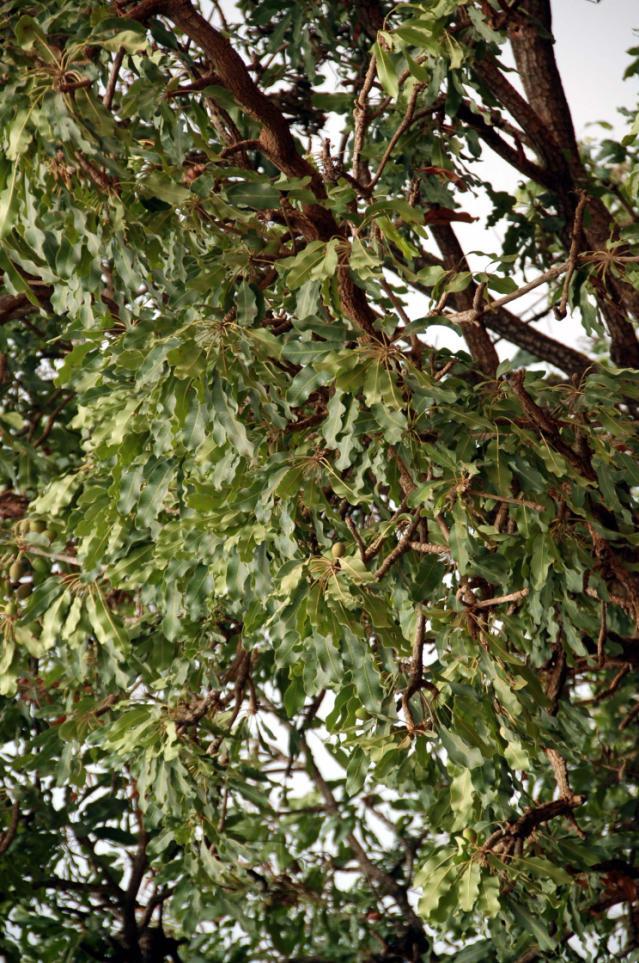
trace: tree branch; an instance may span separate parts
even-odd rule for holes
[[[308,241],[317,239],[328,241],[343,234],[332,213],[323,203],[326,199],[326,189],[320,172],[298,152],[297,144],[288,124],[277,105],[255,83],[242,59],[228,40],[195,9],[189,0],[143,0],[126,15],[142,21],[153,15],[163,14],[171,18],[177,27],[195,42],[208,56],[222,86],[226,88],[244,112],[260,126],[259,142],[263,153],[289,178],[308,178],[309,188],[315,196],[316,201],[303,203],[302,209],[304,217],[299,220]],[[340,253],[337,276],[341,305],[347,317],[374,340],[381,338],[373,328],[377,318],[362,289],[355,284],[350,276],[348,262],[348,252],[344,250]]]
[[[10,818],[8,827],[0,836],[0,855],[4,854],[10,847],[17,833],[20,814],[18,801],[16,799],[12,805]]]
[[[497,333],[502,337],[540,359],[549,363],[568,374],[574,374],[581,377],[587,371],[595,368],[596,364],[585,355],[537,330],[502,306],[494,306],[489,313],[484,313],[483,319],[486,326]],[[435,256],[423,252],[417,265],[443,265],[442,261]],[[416,290],[430,297],[430,290],[424,285],[415,280],[407,282]],[[453,293],[448,298],[456,309],[462,308],[457,294]]]
[[[494,377],[499,363],[499,357],[483,322],[483,314],[475,303],[475,295],[479,288],[472,284],[464,290],[457,293],[456,302],[461,306],[461,311],[468,315],[469,324],[463,326],[462,331],[471,354],[483,372],[490,377]],[[449,271],[461,272],[470,271],[468,263],[454,230],[449,224],[431,224],[430,229],[441,252],[444,264]]]

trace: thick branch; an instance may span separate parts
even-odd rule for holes
[[[494,377],[499,361],[496,350],[485,327],[483,320],[475,309],[475,293],[477,288],[472,284],[463,291],[458,292],[456,300],[462,311],[474,312],[470,324],[463,325],[463,334],[472,356],[484,373],[490,377]],[[449,224],[432,224],[430,228],[441,253],[446,268],[451,271],[465,272],[470,270],[464,253],[453,229]]]
[[[549,0],[525,0],[510,20],[508,33],[517,66],[529,105],[542,122],[546,130],[546,137],[550,135],[575,175],[581,173],[581,165],[573,122],[554,54],[554,39],[552,35],[552,20]]]
[[[177,27],[199,46],[209,58],[221,84],[230,92],[241,109],[260,126],[259,142],[264,153],[287,176],[293,178],[308,178],[309,186],[317,201],[303,205],[304,218],[299,221],[308,240],[318,239],[326,241],[343,234],[330,210],[322,205],[326,198],[324,182],[318,170],[298,152],[298,146],[287,122],[277,105],[255,83],[242,59],[228,40],[195,9],[189,0],[143,0],[127,14],[134,19],[145,20],[152,15],[163,14],[171,18]],[[344,312],[360,329],[377,339],[374,329],[376,317],[363,292],[350,277],[347,256],[342,254],[337,272],[340,298]]]
[[[571,115],[555,59],[550,0],[524,0],[510,21],[508,33],[519,73],[529,105],[545,126],[547,143],[557,147],[545,165],[558,171],[558,191],[567,223],[571,225],[575,216],[578,188],[586,187],[588,177],[580,157]],[[611,286],[612,299],[597,296],[612,339],[612,356],[615,363],[639,368],[639,345],[633,327],[625,316],[626,311],[639,318],[639,292],[624,282],[613,280]],[[603,248],[611,237],[616,237],[617,228],[613,219],[599,198],[589,196],[584,227],[586,242],[591,249]],[[615,300],[619,301],[623,310],[615,310]]]
[[[519,347],[538,358],[551,364],[568,374],[583,375],[587,370],[596,368],[595,363],[584,354],[540,332],[519,318],[504,307],[498,306],[485,315],[483,320],[486,326]],[[434,255],[423,254],[417,266],[442,264],[441,260]],[[461,310],[461,302],[458,294],[451,294],[448,300],[457,310]],[[412,280],[411,286],[430,297],[430,291],[426,286]]]
[[[558,452],[586,478],[594,482],[597,476],[589,462],[565,443],[561,437],[559,427],[550,414],[533,400],[524,387],[524,372],[520,369],[510,377],[510,383],[514,392],[520,401],[524,412],[537,427],[542,435],[553,447]]]
[[[528,158],[522,149],[517,149],[504,140],[495,128],[486,122],[481,115],[462,102],[458,108],[457,115],[463,122],[474,128],[482,139],[494,152],[525,177],[550,188],[554,187],[554,178],[551,172]]]

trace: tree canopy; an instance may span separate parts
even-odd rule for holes
[[[639,590],[639,255],[639,119],[624,111],[625,137],[606,130],[579,144],[556,64],[549,0],[428,0],[392,5],[384,0],[238,0],[235,6],[176,0],[5,1],[1,8],[0,299],[0,948],[4,961],[367,963],[639,959],[637,885]],[[459,230],[482,211],[483,251],[465,251]],[[487,155],[511,169],[501,184],[487,179]],[[442,325],[459,337],[459,348],[435,347]],[[628,55],[626,75],[639,74],[639,47]],[[535,326],[554,312],[554,338]],[[615,4],[597,10],[603,34]]]

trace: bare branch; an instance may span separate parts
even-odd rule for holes
[[[405,552],[409,550],[412,537],[419,524],[420,518],[418,511],[411,521],[402,533],[396,546],[392,549],[373,574],[376,580],[380,580],[388,571],[391,567]]]
[[[555,308],[554,315],[559,320],[565,318],[567,311],[567,305],[570,285],[576,266],[582,234],[583,215],[587,197],[584,191],[579,191],[580,196],[574,219],[571,244],[563,285],[561,298],[559,306]]]
[[[529,588],[522,588],[523,589],[504,595],[478,601],[473,604],[473,608],[482,609],[492,607],[506,603],[519,601],[527,597],[529,593]]]
[[[0,855],[4,854],[10,847],[17,833],[20,815],[19,804],[17,800],[12,803],[11,814],[8,827],[0,836]]]
[[[121,46],[116,53],[103,99],[103,105],[107,110],[111,110],[120,70],[122,65],[125,53],[125,49]]]

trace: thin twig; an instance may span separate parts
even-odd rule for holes
[[[221,25],[224,32],[228,34],[230,31],[229,24],[227,20],[221,3],[217,0],[212,0],[212,5],[215,9],[215,11],[219,16]]]
[[[544,511],[546,506],[536,502],[525,499],[513,497],[503,496],[481,490],[469,489],[465,490],[470,494],[489,499],[493,501],[526,507],[539,512]]]
[[[512,389],[519,399],[526,415],[540,431],[543,437],[551,443],[553,448],[590,481],[595,481],[597,477],[592,466],[583,455],[577,453],[561,438],[559,426],[551,414],[535,402],[524,387],[524,370],[520,369],[512,374],[509,379]]]
[[[29,554],[33,554],[47,559],[53,561],[72,565],[77,567],[81,567],[81,563],[78,558],[67,554],[57,553],[50,553],[40,549],[38,547],[27,544],[25,547],[25,551]]]
[[[605,644],[607,633],[607,612],[606,603],[602,600],[601,605],[600,626],[597,641],[597,658],[599,666],[602,667],[605,660]]]
[[[608,601],[621,607],[627,609],[630,600],[613,593],[608,593]],[[603,601],[595,589],[588,585],[584,590],[586,595],[599,601]]]
[[[14,801],[12,805],[11,814],[8,827],[0,836],[0,855],[5,853],[13,841],[17,833],[20,814],[18,801]]]
[[[107,110],[111,110],[119,74],[123,61],[125,53],[125,49],[120,46],[116,54],[103,99],[103,105]]]
[[[347,841],[362,871],[372,885],[378,885],[383,893],[390,895],[412,925],[421,929],[422,924],[409,903],[405,888],[400,885],[396,880],[372,861],[363,846],[352,831],[345,836]],[[337,817],[341,815],[337,801],[328,783],[319,770],[304,736],[301,737],[309,773],[326,804],[326,808],[333,816]]]
[[[363,181],[361,166],[361,154],[364,142],[368,117],[368,110],[367,99],[376,77],[376,58],[372,54],[367,70],[362,87],[357,97],[354,112],[354,139],[352,159],[352,175],[359,181]]]
[[[165,92],[165,99],[187,95],[191,93],[200,91],[210,86],[215,85],[219,79],[216,73],[210,72],[196,78],[196,79],[190,83]]]
[[[420,727],[415,721],[410,703],[411,697],[425,686],[439,695],[437,688],[431,683],[426,682],[423,678],[423,652],[425,640],[426,617],[420,610],[417,615],[415,634],[412,653],[411,672],[408,684],[401,697],[402,709],[409,734],[413,735]]]
[[[451,556],[451,550],[448,546],[436,543],[418,542],[411,541],[409,544],[409,549],[425,554],[429,554],[438,555],[442,554]]]
[[[529,592],[529,588],[523,588],[519,590],[505,595],[482,600],[473,603],[473,607],[480,609],[491,607],[510,602],[518,601],[528,596]]]
[[[72,393],[68,393],[59,404],[51,413],[48,417],[42,432],[39,438],[34,444],[34,448],[41,446],[48,437],[52,430],[58,416],[72,399],[73,395]]]
[[[376,172],[369,185],[372,190],[378,182],[400,138],[411,125],[414,119],[416,103],[420,93],[422,92],[426,85],[423,83],[416,83],[409,96],[407,106],[403,118],[392,136],[388,144],[382,157]]]
[[[607,688],[592,698],[579,701],[577,704],[581,706],[586,705],[597,705],[614,694],[618,689],[621,682],[631,669],[630,663],[624,663],[618,670],[610,684]]]
[[[561,799],[572,799],[574,794],[569,783],[567,767],[565,760],[561,754],[553,748],[548,747],[544,750],[552,766]]]
[[[384,523],[384,529],[365,550],[364,555],[364,561],[369,562],[379,553],[388,534],[388,530],[406,510],[407,504],[407,498],[405,497],[400,504],[398,508],[387,522]]]
[[[637,702],[622,721],[619,726],[620,731],[625,730],[639,714],[639,702]]]
[[[265,152],[263,143],[256,139],[245,139],[226,146],[221,152],[220,156],[224,158],[232,155],[232,154],[246,150],[251,150],[260,149]]]
[[[352,518],[348,514],[345,518],[346,524],[354,539],[357,545],[362,561],[367,562],[366,546]]]
[[[583,215],[587,197],[586,193],[583,190],[579,192],[579,201],[575,213],[572,231],[571,245],[569,251],[567,271],[564,278],[562,292],[559,306],[554,309],[555,319],[560,320],[566,317],[570,284],[576,267],[580,244],[582,235]]]
[[[58,90],[63,93],[71,93],[77,90],[90,87],[93,82],[93,78],[88,77],[75,81],[63,82],[58,85]]]
[[[447,362],[434,374],[433,379],[434,381],[439,382],[454,366],[457,363],[458,359],[452,359]]]
[[[450,530],[442,514],[438,512],[434,517],[447,545],[450,541]]]
[[[375,580],[380,580],[388,571],[393,564],[409,549],[411,540],[420,520],[419,512],[418,511],[402,534],[396,546],[386,557],[375,571],[374,576]]]
[[[571,262],[567,259],[545,271],[536,278],[520,287],[516,290],[498,299],[488,302],[483,309],[484,314],[495,312],[509,303],[520,298],[531,291],[563,274],[569,269]],[[628,264],[639,263],[639,256],[630,256],[618,255],[605,251],[589,251],[576,255],[575,263],[594,264]],[[474,319],[474,309],[470,309],[452,313],[446,317],[456,323],[472,323]]]

